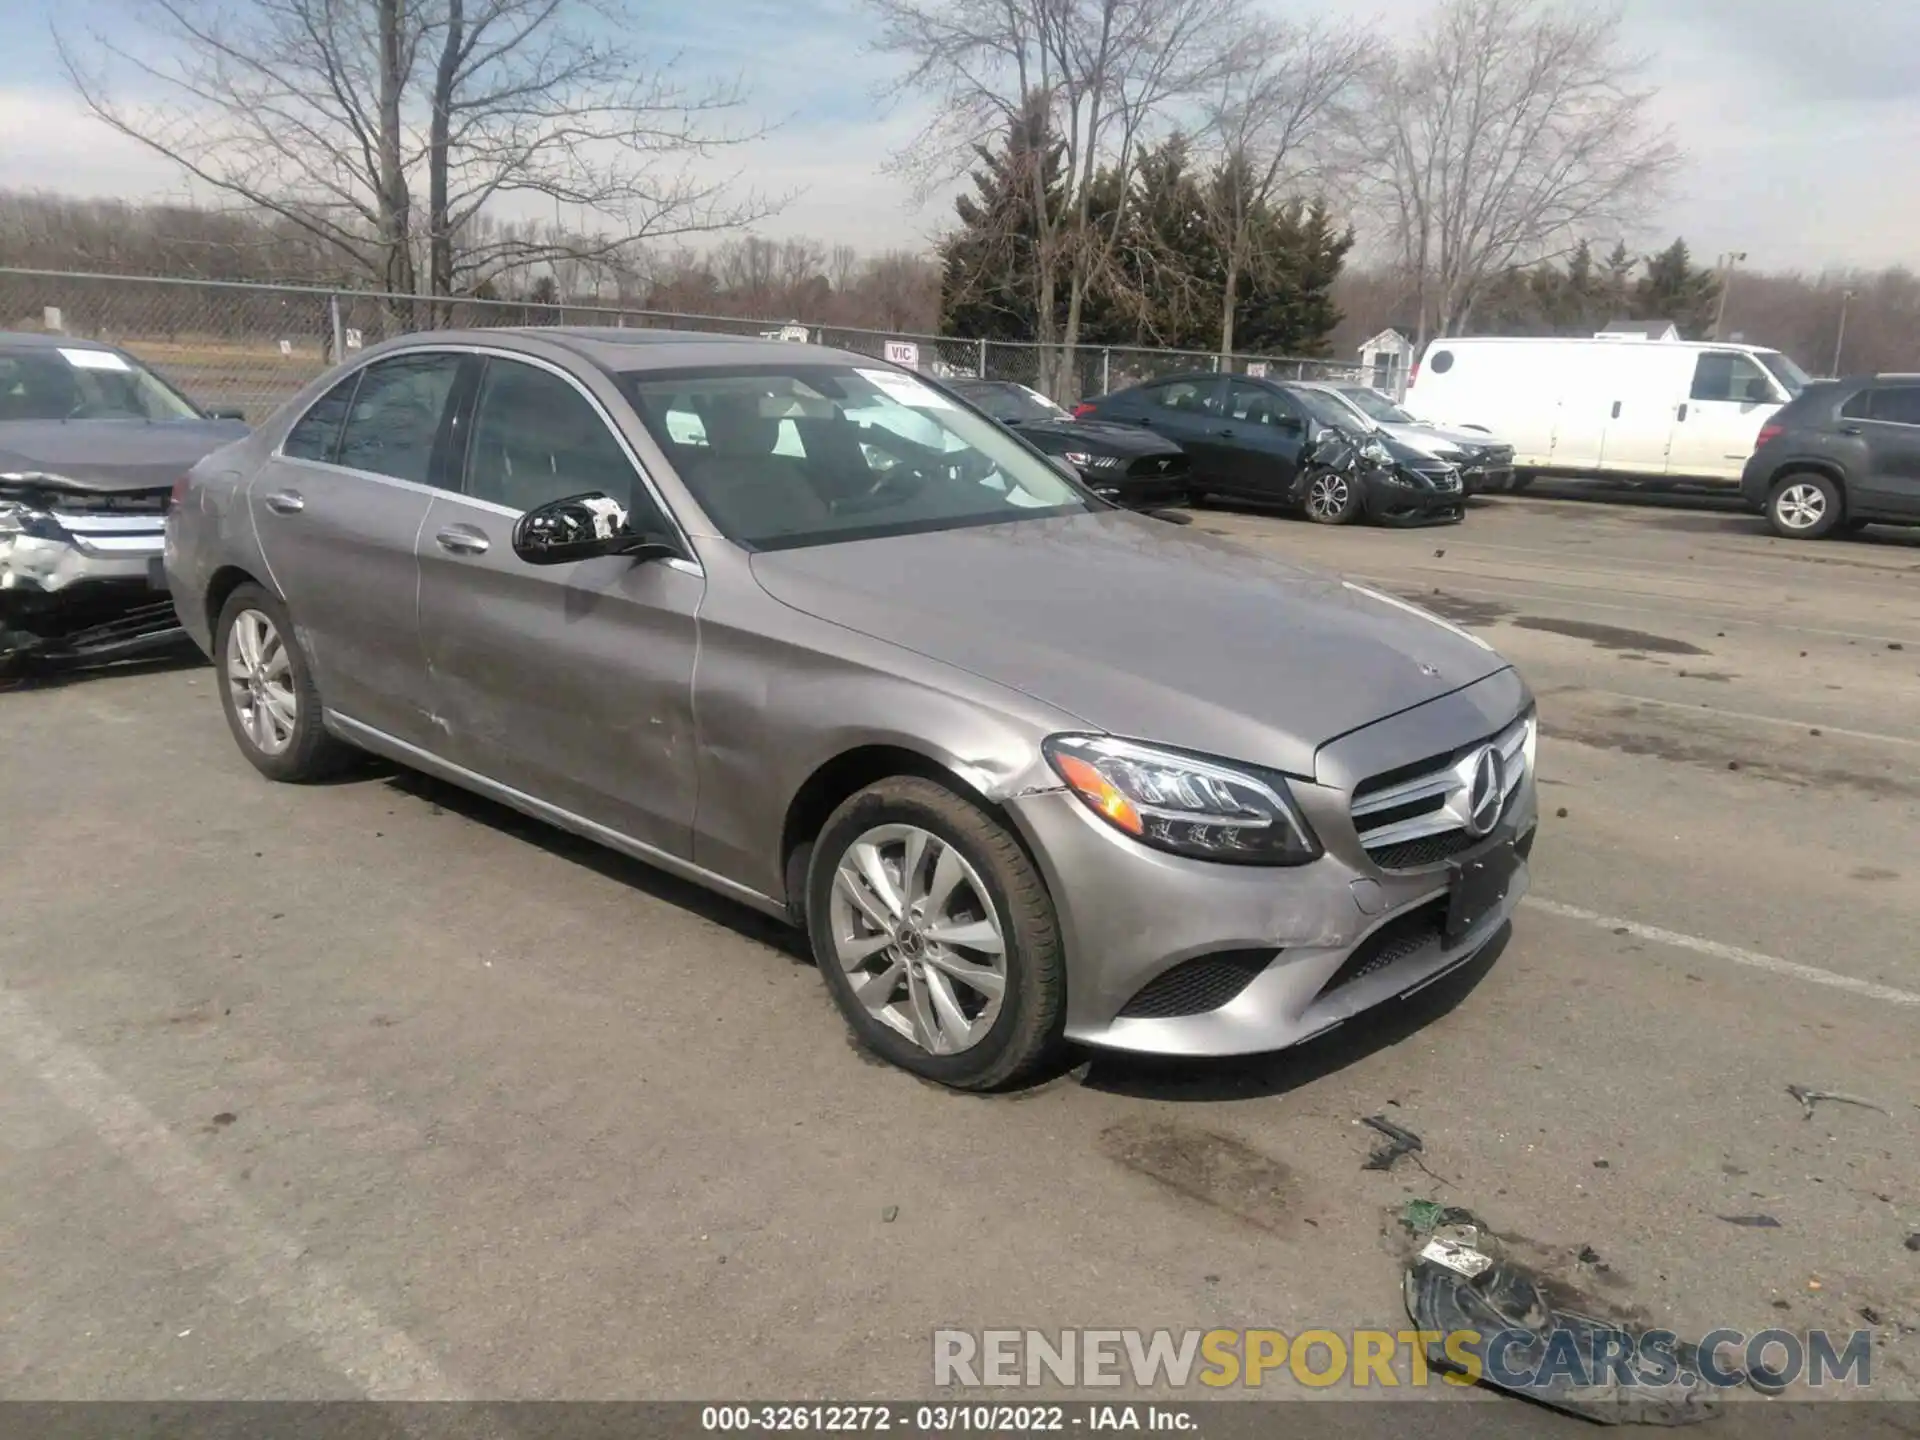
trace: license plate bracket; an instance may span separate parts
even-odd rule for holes
[[[1510,836],[1473,857],[1450,865],[1451,876],[1450,897],[1443,935],[1444,942],[1449,946],[1456,944],[1499,907],[1505,899],[1519,865],[1519,856]]]

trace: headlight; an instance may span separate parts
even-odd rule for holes
[[[1526,718],[1523,736],[1522,753],[1525,770],[1528,775],[1537,775],[1536,764],[1538,729],[1537,711],[1530,711]]]
[[[1322,853],[1292,800],[1284,778],[1271,772],[1102,736],[1060,735],[1046,739],[1042,748],[1050,765],[1086,805],[1115,828],[1146,845],[1185,857],[1237,864],[1287,866],[1309,863]]]
[[[1088,454],[1080,452],[1063,452],[1062,458],[1078,467],[1087,468],[1092,462],[1092,457]]]
[[[1363,458],[1376,463],[1388,463],[1391,459],[1391,453],[1384,444],[1374,438],[1363,445],[1360,452]]]

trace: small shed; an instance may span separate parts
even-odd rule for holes
[[[1601,339],[1622,339],[1670,342],[1682,339],[1678,326],[1670,320],[1660,319],[1639,321],[1621,319],[1612,322],[1594,337]]]
[[[1406,379],[1414,357],[1414,346],[1399,329],[1389,328],[1364,341],[1359,348],[1361,366],[1367,384],[1380,391],[1398,397],[1404,394]]]

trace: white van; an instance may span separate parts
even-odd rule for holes
[[[1410,377],[1404,408],[1423,421],[1442,426],[1488,430],[1514,446],[1515,471],[1738,483],[1764,421],[1808,384],[1808,377],[1786,355],[1756,347],[1643,339],[1467,338],[1433,340]]]

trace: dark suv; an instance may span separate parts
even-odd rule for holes
[[[1766,515],[1775,533],[1790,539],[1818,539],[1840,527],[1857,530],[1871,523],[1920,524],[1920,374],[1864,376],[1810,385],[1763,427],[1742,478],[1742,495],[1750,508]]]

